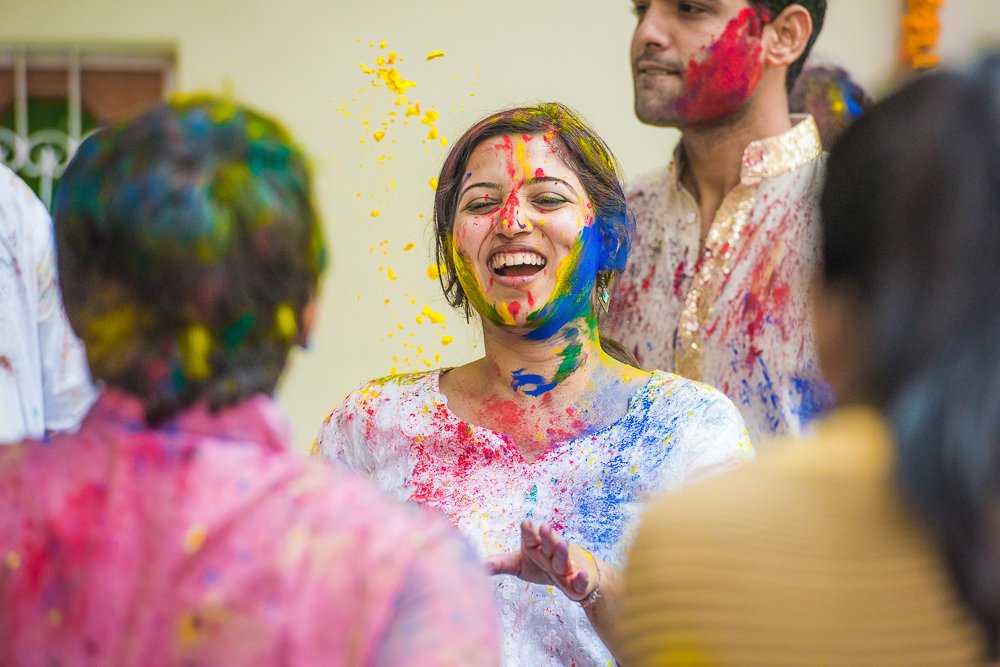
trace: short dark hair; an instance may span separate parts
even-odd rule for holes
[[[259,392],[272,393],[302,326],[301,313],[315,291],[326,257],[320,224],[312,204],[307,160],[278,123],[232,102],[199,96],[163,104],[140,116],[96,133],[82,144],[64,174],[54,208],[59,264],[67,312],[86,346],[93,377],[142,399],[150,423],[163,421],[188,405],[206,401],[214,410]]]
[[[876,106],[845,131],[832,147],[820,207],[824,225],[823,282],[858,295],[862,309],[866,348],[862,352],[861,394],[888,413],[898,445],[897,484],[905,502],[941,547],[962,599],[979,620],[989,641],[989,663],[1000,655],[1000,328],[1000,52],[983,61],[970,75],[941,71],[922,77]]]
[[[836,138],[853,122],[873,106],[874,102],[861,85],[853,79],[849,73],[841,67],[821,65],[812,65],[806,67],[795,82],[789,96],[789,111],[794,114],[807,113],[813,116],[818,127],[823,148],[829,149]]]
[[[777,16],[789,6],[795,4],[801,5],[809,12],[813,25],[811,35],[800,58],[790,65],[787,71],[786,86],[790,92],[809,55],[813,46],[821,31],[824,22],[827,3],[826,0],[749,0],[751,6],[758,10],[764,9],[773,17]]]
[[[543,103],[534,106],[514,108],[500,111],[477,122],[455,142],[441,169],[434,201],[435,253],[440,269],[440,282],[446,299],[452,306],[463,309],[467,317],[471,315],[470,304],[458,279],[450,245],[459,193],[469,158],[477,146],[485,140],[509,134],[552,134],[563,158],[580,180],[596,212],[595,222],[602,245],[602,263],[598,268],[599,274],[609,277],[624,270],[634,235],[635,223],[626,203],[619,166],[609,148],[578,114],[560,103]]]

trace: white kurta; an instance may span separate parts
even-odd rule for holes
[[[483,556],[519,548],[519,524],[525,517],[551,525],[568,539],[614,565],[622,565],[645,499],[659,491],[674,490],[693,480],[713,475],[754,457],[740,414],[725,396],[707,386],[659,371],[631,399],[627,413],[615,423],[595,433],[554,445],[535,461],[525,461],[507,436],[463,421],[451,412],[439,387],[440,370],[373,381],[351,394],[323,425],[313,451],[369,475],[385,492],[441,510],[472,542]],[[557,589],[525,583],[511,576],[495,579],[497,601],[501,619],[504,664],[525,666],[611,665],[611,657],[591,627],[582,609]]]
[[[601,329],[635,354],[643,368],[668,370],[719,388],[737,404],[746,420],[751,437],[757,446],[771,436],[800,432],[833,401],[819,370],[808,291],[819,261],[820,239],[818,200],[824,173],[823,152],[812,116],[792,119],[797,123],[787,133],[751,143],[744,149],[740,183],[725,196],[702,247],[700,214],[696,200],[679,182],[683,167],[683,143],[670,166],[639,177],[627,193],[637,223],[637,238],[624,274],[615,282],[609,314]]]
[[[65,315],[57,278],[52,222],[46,209],[26,184],[8,168],[0,164],[0,444],[11,444],[27,437],[40,438],[48,431],[72,430],[77,427],[95,398],[83,346],[74,334]]]

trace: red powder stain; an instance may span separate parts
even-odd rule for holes
[[[640,289],[643,292],[648,292],[651,286],[653,278],[654,278],[656,273],[656,269],[655,265],[651,265],[646,275],[641,282]]]
[[[492,276],[491,276],[488,281],[489,287],[492,287],[494,284],[494,280]]]
[[[746,8],[736,17],[728,23],[721,37],[709,47],[701,61],[692,59],[688,64],[685,74],[686,91],[683,97],[677,101],[677,112],[688,121],[710,121],[732,114],[742,105],[755,88],[762,74],[762,65],[760,58],[763,23],[761,16],[752,8]]]
[[[529,143],[534,137],[531,135],[522,134],[522,139],[525,143]]]
[[[682,261],[678,265],[675,271],[673,281],[673,288],[675,295],[679,297],[682,296],[681,288],[685,277],[684,270],[686,266],[686,262]]]
[[[10,360],[7,356],[0,356],[0,369],[3,369],[9,372],[13,372],[13,368],[12,364]]]
[[[529,308],[529,309],[533,309],[535,304],[535,302],[531,293],[529,292],[527,295],[527,300]]]
[[[534,173],[535,178],[544,178],[545,174],[543,168],[540,167],[536,169],[535,174]]]
[[[494,149],[503,153],[506,158],[507,170],[508,175],[512,180],[516,179],[516,172],[513,145],[510,136],[505,135],[500,142],[493,145]]]
[[[520,310],[520,305],[517,301],[513,301],[508,303],[508,309],[512,316],[512,317],[516,319]]]
[[[504,205],[501,209],[499,213],[502,225],[512,228],[518,215],[518,193],[521,186],[520,183],[513,188]],[[518,225],[522,228],[525,227],[518,222]]]
[[[64,505],[51,519],[51,530],[58,537],[61,547],[67,555],[79,555],[79,551],[86,547],[92,534],[101,527],[105,507],[106,489],[103,485],[88,483],[75,492],[66,497]]]

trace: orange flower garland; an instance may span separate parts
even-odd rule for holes
[[[939,64],[939,57],[936,51],[941,25],[938,13],[944,0],[907,0],[907,10],[902,20],[902,59],[905,64],[913,69],[930,69]]]

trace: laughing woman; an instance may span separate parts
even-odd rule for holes
[[[472,126],[454,146],[443,166],[435,199],[436,250],[448,302],[481,319],[485,356],[461,367],[374,380],[350,395],[323,425],[313,451],[366,473],[388,492],[443,511],[477,546],[494,574],[515,575],[496,579],[496,597],[504,628],[505,662],[509,665],[607,665],[615,648],[614,626],[619,606],[619,571],[643,502],[651,494],[718,473],[754,456],[738,411],[719,391],[664,372],[645,373],[608,355],[597,330],[598,309],[607,304],[608,284],[626,263],[633,228],[614,159],[601,139],[568,109],[555,103],[500,112]]]

